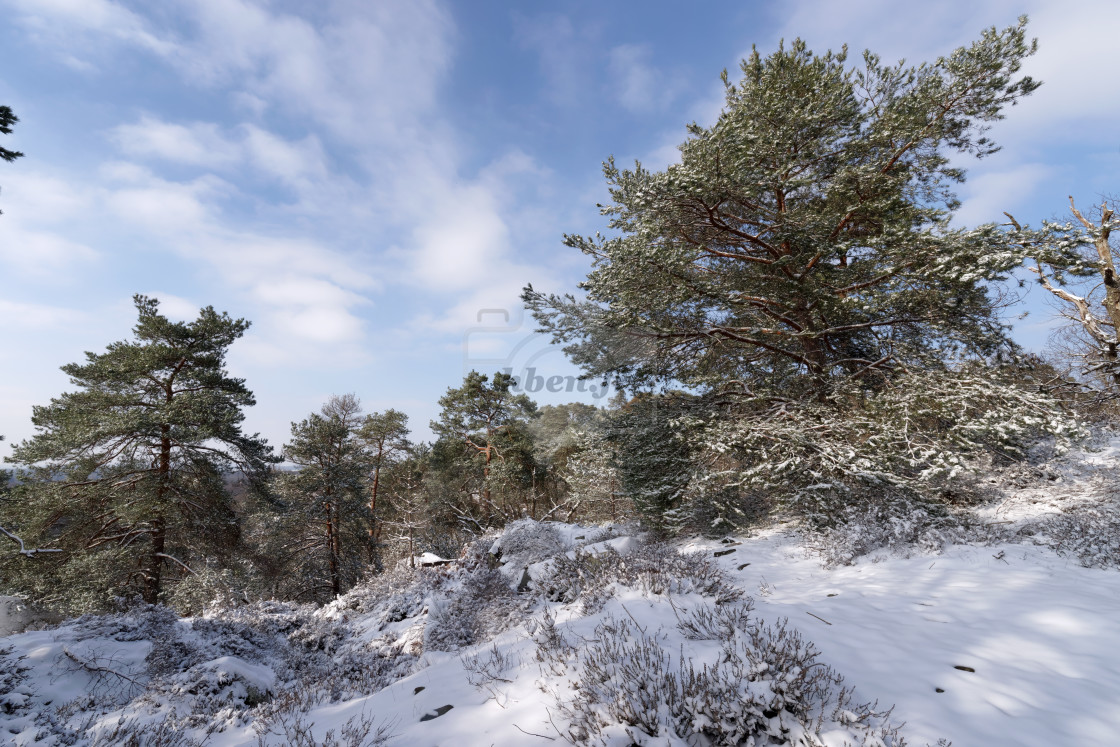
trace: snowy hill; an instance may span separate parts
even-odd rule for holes
[[[790,528],[774,528],[750,537],[660,545],[622,525],[600,528],[518,521],[497,538],[474,544],[453,564],[384,573],[321,609],[272,601],[181,620],[162,607],[73,620],[57,627],[0,638],[0,744],[528,745],[570,741],[595,744],[916,745],[1021,745],[1112,744],[1120,732],[1120,548],[1114,484],[1119,443],[995,477],[1004,483],[1001,499],[974,512],[974,522],[937,533],[901,524],[806,538]]]

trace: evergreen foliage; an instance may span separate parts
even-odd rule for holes
[[[400,459],[406,457],[411,446],[407,438],[409,433],[407,415],[395,409],[390,409],[383,412],[375,412],[365,416],[357,435],[368,457],[372,470],[371,480],[369,488],[369,537],[370,561],[376,564],[380,562],[376,549],[379,530],[378,501],[382,472],[393,465]]]
[[[14,114],[9,106],[0,106],[0,134],[11,134],[13,126],[19,121],[18,117]],[[22,152],[10,150],[0,146],[0,160],[11,162],[24,155]]]
[[[542,326],[593,376],[613,377],[628,390],[658,382],[710,389],[736,379],[751,387],[824,396],[835,381],[855,377],[870,386],[914,368],[938,367],[950,357],[995,355],[1008,343],[985,282],[1003,277],[1023,259],[1023,250],[992,224],[967,231],[948,226],[957,202],[951,190],[965,175],[949,161],[956,152],[986,157],[998,148],[984,134],[1006,109],[1039,85],[1016,73],[1036,46],[1025,38],[1025,17],[1015,27],[986,30],[978,41],[928,65],[886,65],[869,51],[858,65],[848,65],[847,51],[815,55],[799,39],[764,58],[756,51],[742,63],[742,80],[736,84],[725,78],[726,105],[717,123],[709,129],[692,124],[678,164],[659,172],[620,169],[611,158],[603,165],[612,201],[603,208],[612,236],[565,236],[566,243],[591,257],[594,267],[583,284],[587,301],[526,290],[524,300]]]
[[[224,368],[227,349],[250,325],[206,306],[193,322],[172,322],[159,313],[158,301],[138,294],[134,299],[139,316],[133,339],[112,343],[104,353],[86,353],[86,361],[62,367],[76,389],[32,410],[36,435],[16,446],[9,460],[21,466],[20,484],[3,508],[0,525],[17,525],[25,540],[65,551],[14,567],[6,558],[3,575],[20,593],[45,606],[75,609],[106,608],[115,597],[141,596],[148,603],[160,602],[168,582],[194,572],[191,565],[206,557],[225,558],[238,546],[240,527],[224,478],[232,471],[241,471],[259,486],[274,457],[264,439],[242,433],[243,410],[255,403],[243,380],[230,377]]]
[[[461,467],[474,466],[461,479],[462,487],[471,492],[455,511],[467,522],[481,528],[491,521],[517,517],[526,506],[508,488],[532,483],[532,448],[526,430],[527,424],[538,415],[536,405],[527,395],[513,393],[514,377],[497,371],[492,380],[486,375],[471,370],[460,388],[452,388],[438,401],[442,409],[439,421],[431,421],[431,428],[439,439],[433,457],[445,472]]]
[[[612,419],[606,434],[617,450],[614,464],[622,493],[630,499],[635,509],[656,528],[665,529],[663,522],[666,514],[677,508],[688,486],[692,472],[691,451],[688,435],[676,422],[695,404],[694,399],[684,394],[674,393],[661,396],[638,396],[625,405]]]
[[[13,126],[20,121],[8,105],[0,106],[0,134],[11,134]],[[25,155],[21,152],[15,151],[0,147],[0,159],[11,162]]]
[[[293,425],[291,441],[283,447],[284,458],[296,466],[296,471],[284,474],[278,479],[283,508],[278,534],[283,537],[282,546],[277,548],[287,567],[285,596],[303,601],[325,601],[344,592],[354,585],[362,573],[370,523],[365,494],[366,478],[370,471],[370,460],[357,433],[362,421],[360,404],[354,395],[332,396],[320,411]]]

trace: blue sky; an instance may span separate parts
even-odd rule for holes
[[[356,392],[369,410],[395,406],[408,412],[420,437],[438,410],[436,400],[470,368],[533,367],[543,376],[576,374],[521,315],[518,293],[527,282],[546,290],[571,290],[589,269],[583,257],[562,245],[560,236],[603,228],[594,203],[606,199],[599,163],[609,155],[659,168],[673,160],[687,122],[713,123],[722,103],[719,72],[735,69],[753,43],[766,53],[782,38],[804,37],[812,48],[871,48],[887,59],[930,60],[1028,12],[1041,49],[1025,70],[1045,83],[993,130],[1004,151],[969,168],[960,223],[998,221],[1004,209],[1029,222],[1064,214],[1067,194],[1086,205],[1118,187],[1120,99],[1115,82],[1120,5],[1113,2],[943,2],[928,4],[871,1],[550,3],[329,0],[317,3],[264,0],[0,0],[0,104],[11,105],[22,121],[3,144],[28,156],[0,167],[0,313],[6,350],[0,358],[0,432],[15,441],[31,435],[30,409],[69,387],[58,367],[129,334],[136,291],[157,296],[170,316],[186,319],[205,304],[252,320],[255,326],[231,351],[231,367],[258,395],[247,425],[280,445],[292,421],[319,407],[330,393]],[[1036,290],[1016,334],[1030,346],[1042,345],[1050,314]],[[595,399],[589,392],[537,394],[542,402]]]

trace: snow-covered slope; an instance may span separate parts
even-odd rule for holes
[[[1020,476],[1002,500],[982,509],[970,544],[950,544],[934,555],[895,546],[832,568],[793,531],[772,530],[747,538],[653,545],[625,527],[597,528],[519,522],[495,541],[478,544],[453,565],[389,572],[321,609],[272,602],[183,620],[160,608],[67,622],[59,627],[0,638],[0,744],[258,744],[532,745],[577,740],[600,744],[868,744],[1038,745],[1111,744],[1120,740],[1120,592],[1113,482],[1118,443],[1098,452],[1077,454]]]

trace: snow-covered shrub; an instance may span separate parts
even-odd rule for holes
[[[1120,568],[1120,502],[1115,494],[1100,499],[1083,501],[1059,514],[1035,523],[1030,529],[1035,536],[1035,541],[1050,547],[1060,554],[1078,558],[1082,566],[1097,568]]]
[[[788,399],[780,395],[743,395],[723,409],[711,408],[680,418],[679,427],[695,434],[693,478],[675,509],[678,524],[689,525],[690,515],[723,524],[748,522],[752,515],[739,504],[755,496],[766,496],[798,516],[810,516],[817,525],[823,508],[833,512],[826,525],[842,521],[835,508],[877,502],[884,494],[917,503],[959,504],[984,496],[984,489],[974,476],[991,465],[1026,456],[1033,444],[1048,436],[1059,451],[1088,433],[1050,397],[1000,379],[981,366],[964,366],[955,370],[925,371],[901,377],[876,392],[861,389],[852,383],[835,387],[827,399]],[[891,499],[886,508],[904,507],[901,502]]]
[[[579,550],[556,556],[544,578],[533,583],[533,587],[553,601],[571,602],[581,598],[585,613],[597,610],[611,595],[610,587],[615,584],[640,590],[648,594],[678,594],[697,593],[714,598],[719,603],[734,601],[742,597],[742,592],[724,574],[717,565],[699,553],[682,553],[670,544],[658,542],[640,542],[632,538],[625,556],[611,546],[594,553]]]
[[[707,605],[695,607],[679,618],[677,628],[688,640],[731,640],[738,632],[750,630],[751,618],[754,602],[749,596],[743,602],[711,606]]]
[[[511,680],[502,676],[521,663],[517,657],[501,649],[495,644],[484,653],[460,657],[469,683],[478,690],[487,690],[493,693],[493,685],[497,682],[511,682]]]
[[[549,524],[536,521],[530,518],[525,518],[510,523],[492,545],[488,552],[504,564],[521,568],[545,559],[564,551],[566,547],[557,530]]]
[[[714,614],[693,617],[689,630],[711,636],[721,647],[716,661],[698,664],[683,647],[679,652],[665,648],[664,636],[646,633],[628,620],[604,619],[584,646],[568,649],[574,692],[572,698],[558,697],[558,710],[567,722],[567,738],[578,744],[692,745],[731,746],[758,744],[820,747],[822,731],[829,732],[831,743],[898,747],[903,743],[886,719],[890,712],[876,712],[873,705],[854,705],[840,675],[819,661],[817,649],[782,621],[773,626],[750,623],[744,608],[712,625]]]
[[[880,496],[863,498],[859,503],[852,505],[817,494],[814,506],[805,505],[805,530],[802,534],[804,547],[820,556],[826,567],[851,564],[860,557],[881,549],[908,557],[912,554],[936,554],[949,544],[963,540],[969,530],[965,517],[942,504],[885,491]]]
[[[229,607],[248,602],[248,596],[245,590],[246,583],[237,577],[232,569],[206,565],[201,567],[193,574],[189,574],[172,586],[167,594],[167,603],[182,615],[199,615],[211,606],[222,607]]]
[[[455,651],[462,647],[484,642],[516,624],[523,618],[528,602],[518,597],[499,570],[480,567],[466,574],[459,588],[455,589],[448,598],[433,602],[424,634],[424,645],[426,650]]]
[[[321,740],[315,737],[312,730],[314,724],[305,720],[302,712],[292,710],[276,712],[258,720],[254,725],[258,735],[258,744],[262,747],[273,745],[288,747],[376,747],[387,744],[392,738],[392,724],[383,722],[379,724],[373,716],[363,714],[351,718],[342,725],[337,736],[333,729],[327,730]]]
[[[26,679],[26,673],[30,668],[21,664],[22,657],[16,656],[12,647],[0,646],[0,713],[9,714],[26,709],[28,703],[30,692],[23,687]]]

